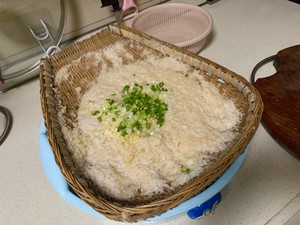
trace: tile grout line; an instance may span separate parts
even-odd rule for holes
[[[284,225],[288,225],[288,222],[290,225],[290,223],[297,214],[300,213],[300,208],[292,217],[288,219],[289,220],[285,222]]]
[[[300,197],[300,192],[298,193],[289,201],[274,215],[263,225],[267,225],[277,216],[288,206],[296,199],[299,197]],[[298,209],[285,223],[287,223],[291,217],[292,218],[295,214],[296,216],[296,214],[300,209]]]

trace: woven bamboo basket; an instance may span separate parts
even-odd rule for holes
[[[241,76],[207,59],[189,52],[183,49],[161,41],[124,26],[109,26],[90,38],[73,44],[61,51],[47,58],[42,59],[40,67],[40,92],[43,115],[48,137],[56,162],[69,185],[75,191],[77,195],[95,210],[106,217],[113,220],[134,222],[157,216],[168,210],[173,208],[199,193],[214,182],[235,160],[244,150],[253,137],[259,125],[263,109],[263,104],[260,96],[257,90]],[[77,59],[84,54],[93,51],[105,48],[117,42],[121,42],[136,43],[145,48],[152,49],[156,54],[160,54],[163,56],[174,57],[190,65],[201,72],[211,82],[216,83],[223,93],[228,97],[234,100],[239,109],[244,112],[244,116],[239,128],[239,137],[210,164],[201,175],[185,185],[175,192],[166,194],[145,202],[138,201],[131,204],[124,204],[105,197],[98,193],[93,187],[77,170],[72,160],[61,131],[61,127],[58,118],[58,113],[59,107],[65,107],[65,116],[71,121],[76,121],[76,108],[74,106],[79,104],[80,98],[75,92],[75,88],[80,86],[82,95],[89,89],[89,83],[95,79],[98,71],[97,66],[89,66],[87,70],[85,66],[78,65],[72,68],[72,82],[63,82],[59,86],[55,86],[54,80],[56,72],[62,67],[71,61]],[[126,49],[134,55],[135,60],[142,60],[141,56],[136,48],[128,45]],[[81,63],[92,65],[88,60]]]

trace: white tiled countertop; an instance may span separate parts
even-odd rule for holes
[[[67,225],[84,224],[95,225],[103,224],[110,225],[125,224],[96,217],[79,210],[65,201],[55,192],[44,173],[40,159],[38,143],[38,137],[42,116],[39,95],[39,82],[37,78],[25,84],[0,95],[0,104],[10,110],[13,116],[13,126],[9,136],[0,147],[0,225]],[[299,212],[300,208],[300,162],[294,158],[279,146],[269,135],[261,125],[250,144],[246,158],[237,174],[222,192],[223,198],[214,215],[197,220],[192,220],[183,215],[167,221],[158,222],[155,224],[168,225],[193,225],[197,224],[204,225],[212,224],[225,225],[264,225],[282,225],[293,220],[296,224],[300,224]],[[214,4],[203,6],[212,14],[214,21],[214,29],[206,46],[200,54],[243,76],[249,80],[252,69],[262,59],[275,54],[280,50],[300,43],[300,5],[286,0],[222,0]],[[260,70],[258,76],[266,75],[272,75],[276,70],[269,64]]]

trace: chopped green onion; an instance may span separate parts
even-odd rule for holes
[[[151,123],[147,122],[146,121],[145,127],[148,129],[152,128],[151,127]]]
[[[181,172],[187,174],[189,173],[191,169],[185,166],[182,166],[181,168]]]
[[[130,87],[131,86],[127,85],[123,87],[122,93],[127,93]]]
[[[115,101],[114,99],[106,99],[106,101],[110,104],[108,105],[112,105],[116,102]]]
[[[155,83],[151,84],[145,82],[140,84],[135,82],[133,85],[125,85],[119,93],[111,95],[111,98],[106,98],[106,104],[100,112],[99,110],[91,112],[92,116],[97,116],[97,120],[101,122],[105,119],[109,119],[113,122],[120,121],[115,129],[124,137],[133,134],[148,134],[152,135],[154,127],[151,132],[146,131],[155,126],[161,127],[165,121],[165,116],[168,106],[161,98],[160,93],[169,91],[165,87],[163,82],[156,84]]]
[[[100,111],[98,110],[94,111],[92,111],[91,114],[92,115],[94,116],[100,113]]]
[[[157,85],[151,85],[151,89],[154,93],[155,92],[159,89],[155,86]]]

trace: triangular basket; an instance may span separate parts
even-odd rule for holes
[[[207,59],[191,53],[183,49],[170,44],[166,43],[124,26],[109,26],[93,36],[85,40],[73,44],[59,52],[49,57],[42,60],[40,67],[40,92],[43,115],[48,137],[56,162],[69,185],[75,191],[77,195],[87,203],[95,210],[110,219],[118,221],[127,221],[134,222],[156,216],[176,206],[194,196],[213,183],[234,161],[244,150],[251,140],[255,133],[259,125],[263,109],[263,104],[260,96],[257,90],[241,76]],[[88,82],[92,81],[96,76],[97,68],[90,67],[87,71],[84,66],[75,68],[72,82],[68,82],[62,83],[60,87],[55,86],[54,79],[56,72],[63,66],[89,52],[105,48],[117,42],[128,42],[128,40],[146,48],[152,49],[166,57],[174,57],[192,66],[206,76],[206,79],[217,84],[228,97],[232,98],[244,113],[244,118],[239,130],[240,134],[238,139],[227,149],[220,155],[216,159],[206,170],[195,179],[181,188],[175,193],[169,194],[159,199],[154,199],[145,203],[132,203],[132,205],[125,205],[120,203],[106,198],[98,194],[88,182],[76,171],[76,167],[73,163],[63,137],[57,115],[58,113],[59,104],[63,104],[66,110],[66,116],[71,120],[76,120],[76,105],[80,100],[75,92],[75,88],[79,86],[82,93],[86,92],[89,86]],[[134,48],[128,47],[128,51],[132,52],[138,60],[140,56],[138,50]]]

